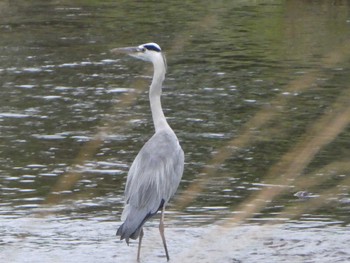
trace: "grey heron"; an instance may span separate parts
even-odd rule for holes
[[[121,219],[125,222],[117,229],[117,234],[121,240],[125,239],[127,244],[129,244],[129,239],[135,239],[139,238],[137,259],[139,262],[140,256],[141,243],[144,234],[143,229],[144,223],[159,211],[161,211],[159,229],[163,244],[167,260],[169,260],[169,256],[164,233],[164,212],[169,200],[175,193],[178,187],[183,173],[184,165],[184,154],[176,135],[169,125],[164,115],[161,104],[162,84],[164,80],[166,71],[166,62],[165,57],[160,48],[156,43],[147,43],[135,47],[117,48],[110,51],[113,53],[124,53],[136,58],[153,63],[154,71],[153,77],[149,91],[149,96],[150,104],[155,131],[154,135],[147,141],[138,154],[132,164],[128,173],[125,190],[125,204]]]

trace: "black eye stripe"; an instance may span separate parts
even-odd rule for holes
[[[161,52],[161,50],[157,47],[153,45],[144,45],[143,47],[147,49],[148,50],[156,51],[157,52]]]

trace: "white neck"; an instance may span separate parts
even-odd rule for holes
[[[153,60],[154,72],[153,79],[150,87],[149,96],[152,115],[153,120],[156,132],[166,129],[171,129],[167,122],[162,109],[161,102],[162,84],[164,80],[166,71],[166,66],[162,56],[159,52],[159,55]]]

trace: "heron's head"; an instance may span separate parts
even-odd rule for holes
[[[164,62],[165,65],[165,59],[161,51],[161,49],[159,45],[155,43],[147,43],[134,47],[116,48],[111,50],[112,53],[116,54],[120,53],[127,54],[131,56],[142,60],[147,61],[154,63],[160,59],[161,58]]]

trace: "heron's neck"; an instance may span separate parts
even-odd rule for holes
[[[164,80],[166,71],[164,63],[163,58],[160,57],[160,58],[153,62],[154,68],[154,73],[152,82],[150,88],[149,96],[152,115],[153,120],[156,132],[166,129],[170,129],[170,127],[167,122],[162,109],[161,102],[162,84]]]

